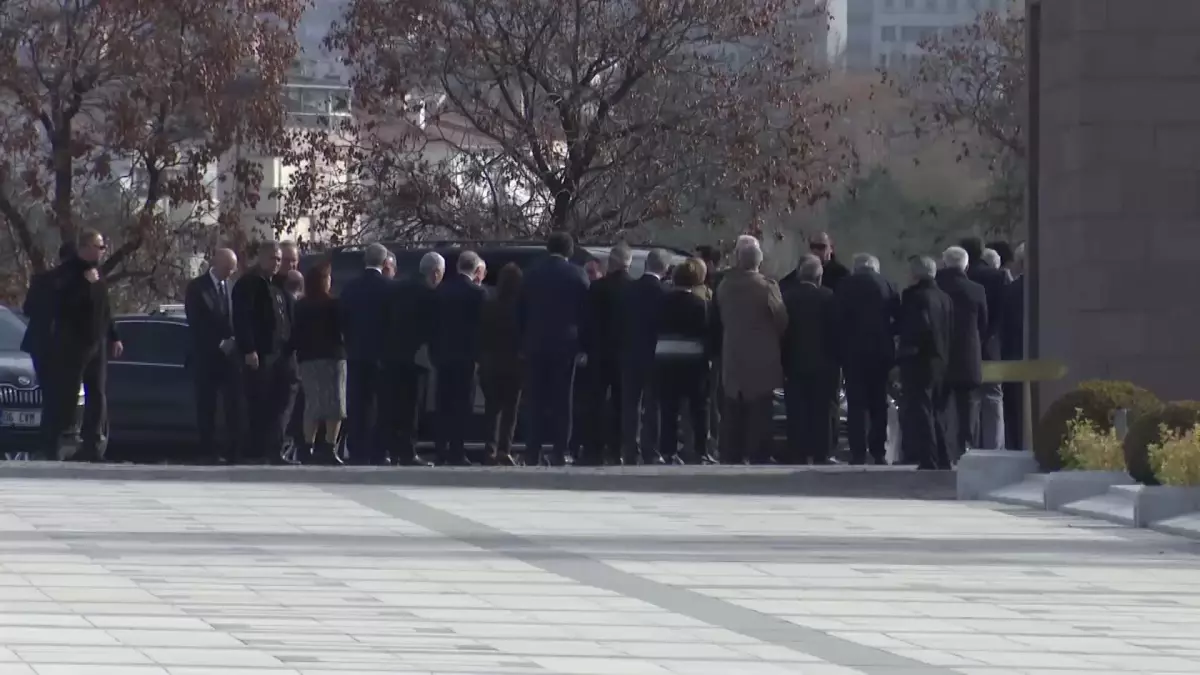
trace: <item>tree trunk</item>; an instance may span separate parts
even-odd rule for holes
[[[52,144],[54,180],[54,194],[52,204],[54,223],[63,242],[74,241],[78,235],[72,214],[73,180],[73,160],[71,148],[71,123],[69,119],[64,119]]]

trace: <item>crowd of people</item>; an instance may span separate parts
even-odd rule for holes
[[[442,255],[429,251],[411,277],[396,278],[396,258],[380,243],[365,247],[362,271],[334,297],[330,262],[318,261],[301,276],[296,245],[269,241],[256,247],[254,262],[239,276],[236,252],[221,248],[187,288],[184,304],[191,333],[200,442],[208,461],[284,463],[282,448],[296,418],[302,443],[294,461],[319,464],[428,465],[417,451],[417,429],[425,382],[433,376],[435,458],[438,464],[470,465],[466,447],[477,383],[485,402],[485,463],[499,465],[715,463],[831,464],[838,437],[838,388],[844,385],[850,462],[885,464],[891,374],[899,369],[902,461],[927,469],[948,468],[968,447],[999,448],[1018,444],[1020,400],[997,384],[983,382],[982,361],[1021,357],[1023,302],[1022,249],[968,239],[944,252],[940,263],[926,256],[911,260],[911,284],[901,294],[880,272],[878,259],[866,253],[855,256],[850,270],[837,261],[828,235],[816,234],[794,270],[776,282],[762,273],[763,248],[751,235],[738,238],[726,268],[716,248],[701,247],[695,256],[672,265],[668,251],[651,250],[640,277],[630,276],[633,252],[625,243],[612,246],[606,261],[573,265],[574,241],[557,232],[545,242],[549,256],[525,271],[512,262],[499,270],[494,287],[485,286],[486,262],[473,250],[460,251],[451,271]],[[96,269],[105,248],[101,235],[89,231],[65,251],[63,265],[32,284],[25,311],[54,356],[37,360],[46,399],[44,455],[53,457],[81,381],[89,391],[83,425],[84,457],[97,455],[106,359],[121,353],[103,280]],[[783,390],[787,414],[786,444],[771,443],[775,391]],[[524,410],[524,452],[514,452],[513,437]],[[335,449],[345,422],[346,453]]]

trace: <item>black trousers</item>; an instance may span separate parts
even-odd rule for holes
[[[397,462],[405,463],[415,460],[418,437],[422,385],[427,377],[425,369],[410,362],[392,362],[384,365],[382,391],[380,407],[383,411],[379,421],[382,436],[380,446]]]
[[[880,464],[884,461],[886,453],[888,415],[888,381],[891,365],[886,363],[863,363],[852,365],[845,370],[845,382],[847,406],[847,432],[851,463],[863,463],[868,453]]]
[[[899,403],[900,413],[902,453],[903,460],[927,469],[949,469],[950,465],[944,424],[938,406],[941,396],[942,384],[930,366],[917,363],[904,363],[900,368],[902,396]]]
[[[690,435],[692,445],[684,458],[690,463],[697,463],[709,453],[707,432],[709,396],[709,363],[705,360],[659,362],[656,366],[658,409],[660,413],[658,451],[665,459],[678,456],[679,442],[679,421],[681,411],[686,401],[688,418],[692,431]]]
[[[382,446],[378,422],[383,417],[379,414],[384,382],[384,369],[380,362],[355,360],[347,362],[347,446],[350,463],[358,465],[383,464],[386,459],[386,448]]]
[[[589,376],[588,381],[590,395],[586,401],[586,414],[588,418],[588,440],[585,446],[585,460],[594,464],[606,463],[617,464],[621,459],[622,387],[622,373],[616,357],[598,357],[596,362],[588,365]]]
[[[235,459],[241,455],[240,443],[245,442],[243,412],[245,401],[242,376],[234,355],[226,355],[222,353],[206,359],[197,360],[193,374],[195,387],[197,424],[201,457],[206,460],[215,462],[221,458]],[[216,442],[218,426],[218,409],[223,412],[224,450]]]
[[[106,381],[108,343],[102,342],[97,345],[76,349],[62,348],[43,356],[42,370],[47,371],[47,379],[41,384],[43,399],[43,416],[41,424],[42,451],[47,459],[58,459],[62,436],[75,428],[80,386],[84,387],[85,399],[83,418],[78,427],[82,443],[78,453],[80,459],[103,459],[105,440],[103,431],[107,415]]]
[[[1019,383],[1003,383],[1002,388],[1005,437],[1005,447],[1014,450],[1024,449],[1026,446],[1022,437],[1024,429],[1023,420],[1024,413],[1023,404],[1023,385]]]
[[[528,363],[529,373],[528,383],[531,403],[529,417],[530,427],[527,442],[527,463],[541,461],[544,446],[548,444],[552,447],[552,455],[546,458],[554,465],[562,464],[569,447],[572,416],[572,386],[575,368],[575,353],[565,354],[533,354]]]
[[[435,447],[440,460],[444,462],[459,461],[466,458],[465,447],[466,434],[469,427],[475,392],[475,364],[470,361],[465,363],[444,363],[436,365],[436,436]]]
[[[942,422],[946,431],[947,453],[951,461],[956,461],[971,447],[976,445],[979,414],[979,402],[975,393],[979,384],[946,383],[938,392],[937,408],[942,417]]]
[[[769,459],[767,442],[771,434],[773,394],[749,397],[740,394],[736,396],[727,396],[723,402],[721,426],[721,462],[725,464],[739,464],[748,459],[753,463],[766,463]]]
[[[621,366],[621,403],[620,421],[622,456],[626,462],[634,462],[640,457],[642,461],[649,463],[659,458],[656,449],[660,439],[657,382],[653,364],[627,364]]]
[[[827,463],[834,448],[834,434],[836,427],[836,412],[838,373],[835,369],[824,372],[794,373],[786,379],[784,390],[787,415],[787,456],[779,459],[791,464]]]
[[[280,463],[286,431],[296,395],[296,364],[293,356],[280,354],[260,355],[258,369],[243,368],[243,377],[248,416],[247,425],[249,446],[244,454],[246,459],[264,459],[272,463]],[[240,457],[230,459],[238,461]]]
[[[485,450],[490,457],[510,454],[518,418],[523,384],[523,375],[516,367],[503,369],[480,369],[480,383],[485,402]]]

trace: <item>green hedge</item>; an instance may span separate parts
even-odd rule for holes
[[[1200,422],[1200,401],[1176,401],[1167,404],[1154,411],[1147,412],[1131,423],[1128,433],[1124,440],[1123,445],[1126,467],[1130,476],[1139,482],[1148,485],[1158,485],[1159,481],[1155,475],[1149,459],[1148,447],[1161,441],[1160,426],[1165,425],[1168,429],[1181,432],[1190,429]]]
[[[1130,425],[1146,413],[1162,409],[1162,404],[1156,396],[1149,391],[1128,382],[1121,381],[1089,380],[1079,384],[1078,388],[1065,394],[1050,405],[1034,430],[1033,449],[1041,471],[1057,471],[1063,468],[1059,451],[1065,439],[1069,422],[1075,418],[1077,409],[1101,430],[1108,430],[1112,427],[1111,415],[1113,411],[1122,408],[1129,410]]]

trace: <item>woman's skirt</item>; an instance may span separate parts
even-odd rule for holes
[[[299,372],[304,394],[304,417],[309,420],[340,420],[346,418],[346,364],[345,360],[329,359],[321,359],[299,362]]]

